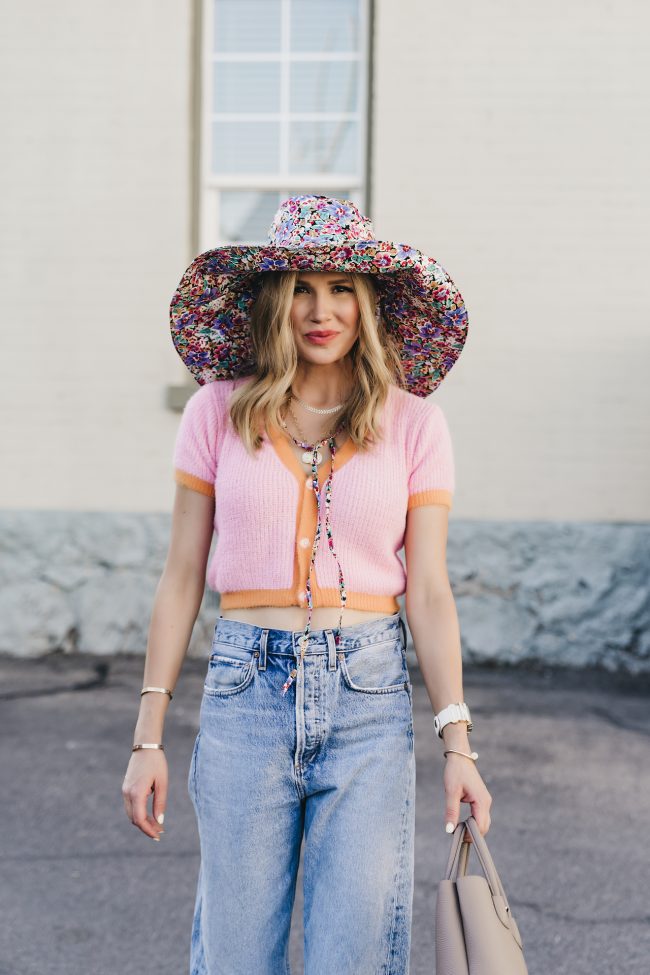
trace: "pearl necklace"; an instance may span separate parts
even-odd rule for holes
[[[294,394],[292,392],[292,397],[302,406],[307,410],[312,413],[325,415],[334,413],[342,409],[345,404],[342,403],[330,408],[318,408],[307,404]]]

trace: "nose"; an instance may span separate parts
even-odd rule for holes
[[[310,311],[310,316],[311,320],[317,323],[328,321],[330,317],[330,312],[329,295],[327,291],[321,292],[315,289],[312,295],[312,301]]]

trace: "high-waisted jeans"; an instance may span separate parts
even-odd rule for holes
[[[267,628],[219,617],[215,627],[200,710],[200,723],[189,768],[188,789],[197,817],[201,856],[191,936],[190,975],[287,975],[289,934],[303,834],[304,953],[305,975],[408,975],[411,937],[414,853],[415,775],[411,681],[407,665],[405,627],[399,614],[342,628],[342,643],[336,648],[333,629],[312,630],[304,659],[285,696],[280,688],[299,657],[302,632]]]

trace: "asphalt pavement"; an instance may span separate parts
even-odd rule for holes
[[[185,783],[197,728],[205,662],[187,658],[165,724],[165,742],[171,780],[164,835],[159,844],[146,837],[126,818],[121,792],[138,706],[144,658],[53,655],[32,661],[0,657],[0,975],[187,975],[191,921],[199,861],[198,831]],[[479,753],[479,768],[493,798],[491,827],[486,837],[522,935],[529,975],[635,975],[650,971],[650,776],[650,681],[598,672],[464,667],[464,690],[474,721],[471,743]],[[411,975],[434,973],[434,913],[437,884],[443,875],[451,840],[444,831],[443,755],[441,742],[434,738],[430,703],[417,666],[410,664],[413,683],[416,757],[416,856]],[[293,975],[302,974],[302,858],[290,940]],[[475,854],[470,854],[468,872],[481,873]]]

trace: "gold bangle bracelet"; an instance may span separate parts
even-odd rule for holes
[[[171,702],[173,696],[171,690],[161,687],[147,686],[142,688],[140,695],[141,696],[146,693],[151,692],[157,692],[164,693],[168,694]]]
[[[143,749],[155,749],[164,750],[164,746],[160,743],[143,743],[141,744],[136,744],[132,746],[132,751]]]
[[[475,761],[478,759],[478,753],[475,751],[468,753],[454,749],[446,749],[443,754],[444,754],[445,758],[449,752],[456,753],[462,755]]]

